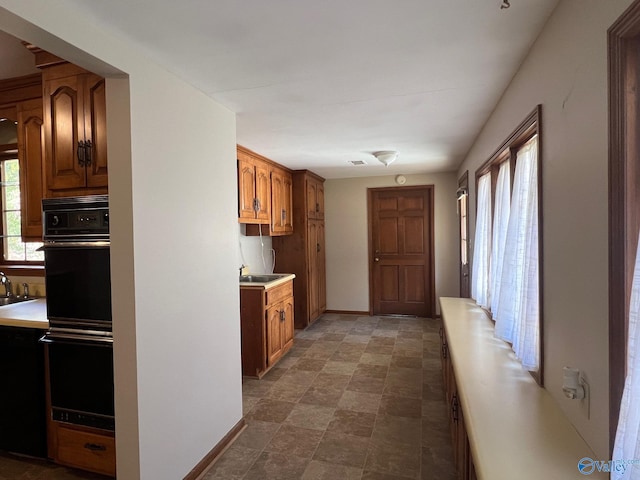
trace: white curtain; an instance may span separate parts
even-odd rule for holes
[[[486,308],[490,307],[490,266],[491,244],[491,175],[488,173],[479,178],[478,185],[476,228],[475,232],[472,277],[472,296],[479,305]]]
[[[495,319],[495,313],[498,309],[501,288],[501,282],[504,260],[504,252],[506,243],[507,231],[510,213],[511,192],[510,185],[510,165],[507,160],[501,164],[498,174],[496,187],[494,213],[493,228],[493,233],[490,268],[490,277],[491,281],[490,286],[491,309],[493,318]]]
[[[498,310],[494,312],[496,320],[496,336],[512,343],[512,348],[526,369],[536,371],[539,367],[539,299],[538,220],[538,180],[537,157],[537,137],[534,137],[518,151],[517,155],[510,215],[508,224]]]
[[[640,460],[640,324],[639,320],[640,314],[640,242],[639,242],[634,271],[630,303],[628,337],[626,376],[613,454],[613,460],[620,462],[635,460]],[[640,464],[625,464],[625,468],[611,474],[611,480],[640,480]]]

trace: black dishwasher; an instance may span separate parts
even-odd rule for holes
[[[45,373],[44,364],[44,347],[38,341],[45,331],[36,329],[0,326],[0,450],[40,457],[46,457]]]

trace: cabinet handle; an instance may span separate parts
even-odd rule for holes
[[[84,443],[84,448],[89,450],[92,451],[106,451],[107,447],[104,445],[92,443]]]
[[[319,242],[318,244],[317,242],[317,252],[319,253],[321,249],[320,246]]]
[[[442,346],[442,355],[443,359],[447,359],[448,357],[448,347],[446,343],[443,343]]]
[[[285,321],[286,319],[286,312],[285,310],[281,310],[280,312],[279,310],[280,320],[281,321]]]
[[[281,217],[283,221],[285,221],[287,217],[286,214],[286,209],[283,208],[281,212]]]
[[[319,212],[320,211],[319,204],[320,203],[316,203],[316,212]]]
[[[77,153],[78,160],[78,164],[83,167],[85,166],[85,142],[82,140],[78,142]]]
[[[85,159],[85,164],[86,166],[90,166],[92,162],[92,148],[93,146],[91,140],[87,140],[86,142],[85,140],[85,154],[86,152]]]

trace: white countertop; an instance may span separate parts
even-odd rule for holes
[[[537,480],[604,479],[609,477],[596,471],[586,477],[577,470],[578,460],[587,457],[596,460],[608,460],[597,458],[569,421],[546,389],[539,387],[529,373],[523,369],[506,343],[494,337],[493,321],[472,300],[456,298],[440,298],[441,311],[447,338],[475,467],[479,480]]]
[[[284,276],[272,281],[266,282],[239,282],[240,287],[245,288],[256,288],[263,289],[267,290],[283,284],[289,282],[295,278],[295,274],[277,274],[280,275],[284,275]],[[260,273],[255,275],[260,276]]]
[[[49,323],[47,319],[46,300],[43,298],[30,301],[22,302],[4,306],[0,306],[0,326],[7,326],[42,329],[45,330],[49,328]]]

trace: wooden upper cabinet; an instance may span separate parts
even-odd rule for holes
[[[238,169],[238,212],[239,222],[247,224],[246,235],[288,235],[293,233],[293,177],[289,171],[268,159],[238,145],[237,149]]]
[[[271,188],[270,169],[268,164],[257,157],[250,151],[238,146],[237,152],[238,166],[238,185],[239,203],[238,214],[240,223],[259,224],[269,224],[271,220]]]
[[[274,235],[293,233],[293,214],[292,191],[293,180],[290,173],[282,169],[276,168],[272,168],[271,172],[272,212],[271,233]]]
[[[252,161],[242,158],[242,156],[238,155],[238,186],[239,208],[239,218],[241,222],[244,219],[255,220],[256,213],[254,209],[255,201],[255,187],[256,183],[255,168]]]
[[[41,203],[44,191],[44,181],[42,168],[43,146],[43,104],[41,98],[17,103],[18,139],[18,153],[20,168],[20,181],[22,221],[22,236],[24,240],[42,240],[42,214]]]
[[[306,191],[307,201],[308,217],[312,219],[324,219],[324,187],[322,183],[310,177],[307,181]]]
[[[103,78],[85,71],[71,64],[63,64],[43,69],[43,74],[45,141],[45,155],[47,188],[52,191],[91,188],[97,189],[94,193],[105,193],[108,184],[107,165],[106,107],[105,82]]]

